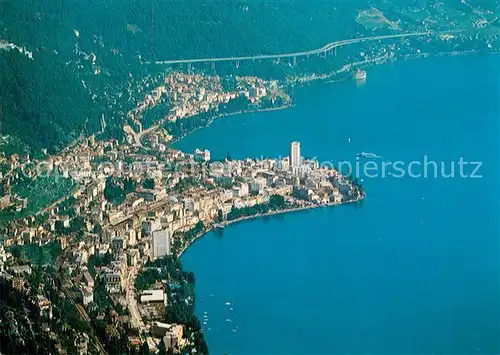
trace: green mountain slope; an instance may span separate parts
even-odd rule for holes
[[[444,1],[426,0],[405,0],[396,2],[377,0],[348,1],[344,0],[293,0],[289,1],[243,0],[111,0],[107,1],[85,0],[0,0],[0,40],[25,48],[32,53],[33,59],[15,49],[7,50],[0,48],[0,103],[2,110],[2,134],[15,136],[24,144],[37,152],[44,148],[54,151],[81,135],[100,131],[102,114],[106,120],[106,136],[120,137],[126,114],[145,94],[139,89],[165,68],[144,64],[156,60],[285,52],[316,48],[334,40],[365,36],[427,30],[459,29],[463,25],[474,27],[474,21],[485,19],[498,30],[499,0]]]

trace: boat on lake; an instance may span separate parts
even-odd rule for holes
[[[359,157],[370,158],[382,158],[382,157],[377,155],[373,153],[362,152],[356,155]]]
[[[355,79],[358,80],[365,80],[366,78],[366,71],[362,70],[363,69],[358,69],[355,74]]]

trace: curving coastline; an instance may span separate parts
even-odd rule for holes
[[[292,79],[288,79],[287,83],[299,87],[304,87],[312,85],[327,84],[334,84],[347,80],[350,76],[343,75],[339,78],[331,79],[340,74],[348,74],[351,69],[356,68],[361,68],[369,66],[377,66],[389,63],[397,60],[397,58],[384,55],[369,60],[351,63],[337,70],[332,71],[321,76],[304,77]],[[283,110],[296,107],[293,98],[291,103],[273,107],[269,107],[239,110],[234,112],[226,113],[219,113],[214,116],[203,126],[194,129],[179,136],[172,139],[168,144],[172,146],[179,142],[184,138],[202,129],[209,127],[216,119],[224,117],[247,114]],[[434,53],[422,53],[414,55],[406,55],[400,57],[402,61],[413,59],[424,59],[429,57],[452,56],[462,55],[466,56],[480,53],[474,50],[467,51],[453,51]]]
[[[292,208],[276,211],[270,211],[266,213],[243,217],[233,220],[224,222],[220,224],[215,224],[207,226],[205,229],[196,235],[181,248],[180,251],[176,252],[176,255],[179,260],[192,244],[203,237],[209,232],[210,232],[218,227],[223,227],[231,225],[231,224],[273,215],[312,209],[320,207],[332,207],[343,204],[350,204],[358,202],[366,198],[366,194],[363,192],[361,197],[353,200],[335,204],[333,203],[317,205],[310,205]],[[368,65],[376,66],[390,62],[391,62],[392,57],[384,62],[377,61],[360,63],[354,63],[353,67]],[[314,78],[316,79],[309,82],[298,83],[298,86],[305,86],[308,84],[317,84],[328,83],[327,78]],[[465,55],[476,54],[473,52],[460,52],[458,53],[440,53],[433,56],[454,55]],[[427,58],[427,55],[424,53],[418,56],[410,56],[401,58],[402,60]],[[269,111],[288,108],[288,106],[269,109],[262,109],[253,110],[253,112]],[[249,112],[233,112],[235,113],[217,115],[214,119],[223,116],[229,116],[244,113],[251,113]],[[347,79],[350,77],[345,75],[340,81]],[[189,132],[187,135],[193,132]]]
[[[297,212],[314,209],[322,207],[333,207],[337,206],[357,203],[366,198],[366,193],[363,191],[361,196],[355,199],[342,202],[338,203],[314,204],[309,204],[304,206],[288,208],[287,209],[271,211],[263,214],[257,214],[250,216],[246,216],[232,220],[219,223],[213,224],[209,226],[199,233],[190,241],[177,253],[176,257],[180,258],[187,249],[196,241],[200,239],[213,230],[219,228],[223,228],[230,225],[242,222],[248,220],[258,219],[258,218],[282,214]]]

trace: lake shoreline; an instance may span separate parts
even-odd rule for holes
[[[226,226],[247,220],[251,220],[274,215],[301,211],[314,209],[320,207],[332,207],[344,204],[351,204],[363,200],[366,196],[363,191],[363,196],[359,199],[343,203],[319,205],[312,205],[304,207],[290,209],[279,211],[272,211],[265,214],[260,214],[252,216],[246,216],[230,221],[224,221],[222,229]],[[246,111],[241,111],[225,114],[219,114],[212,118],[205,126],[197,128],[171,141],[170,145],[177,143],[184,138],[197,131],[208,127],[218,118],[228,117],[236,115],[272,111],[284,110],[296,106],[292,101],[292,104],[269,108],[265,108]],[[332,71],[324,78],[317,77],[313,80],[304,81],[299,83],[294,84],[301,88],[319,85],[330,84],[335,84],[346,81],[349,77],[344,77],[337,80],[329,79],[337,73]],[[180,258],[192,244],[210,232],[217,229],[218,224],[214,224],[196,235],[195,237],[184,246],[176,256]],[[391,61],[396,61],[396,58],[389,58],[381,63],[374,60],[363,63],[367,65],[371,64],[375,66],[386,64]],[[411,59],[425,59],[431,56],[423,52],[421,55],[403,57],[402,60],[405,61]],[[455,56],[456,52],[437,53],[435,57],[444,56]],[[475,52],[466,51],[463,55],[478,54]],[[354,67],[362,66],[358,62]]]
[[[247,216],[241,217],[233,220],[225,221],[221,223],[215,223],[211,225],[204,230],[199,233],[189,242],[184,246],[176,256],[177,258],[181,258],[182,256],[192,244],[203,237],[210,232],[218,229],[222,229],[228,226],[250,220],[254,220],[259,218],[291,213],[310,210],[320,208],[326,208],[354,204],[360,202],[366,198],[366,194],[363,192],[361,196],[355,199],[337,203],[314,204],[310,204],[303,206],[294,207],[288,208],[281,210],[270,211],[266,213]]]
[[[263,323],[275,322],[277,328],[266,331],[269,336],[254,351],[323,352],[331,348],[331,334],[337,334],[340,352],[366,352],[369,346],[377,352],[426,352],[427,346],[412,343],[414,333],[428,328],[428,322],[441,310],[435,332],[425,333],[425,342],[444,352],[470,351],[478,347],[492,349],[492,342],[484,332],[475,335],[473,325],[468,328],[467,344],[453,344],[433,334],[448,331],[458,338],[462,329],[453,328],[463,300],[476,300],[487,309],[495,304],[479,290],[467,290],[466,298],[457,298],[464,282],[469,282],[482,270],[491,270],[494,253],[487,254],[496,239],[492,238],[492,217],[486,214],[477,215],[491,229],[484,243],[474,243],[466,218],[472,211],[465,203],[453,204],[449,202],[458,191],[477,202],[491,199],[477,196],[487,187],[446,180],[400,180],[394,181],[371,181],[366,187],[371,202],[358,211],[349,208],[296,215],[267,223],[263,220],[224,231],[223,237],[214,232],[198,246],[180,254],[185,268],[195,274],[197,315],[202,319],[203,311],[208,311],[212,320],[224,319],[228,311],[221,305],[228,300],[236,304],[233,320],[245,330],[235,336],[229,327],[207,325],[204,329],[210,352],[219,353],[245,351],[261,330]],[[486,129],[471,148],[454,140],[448,148],[441,145],[442,135],[449,132],[458,138],[467,133],[469,104],[485,122],[493,110],[476,111],[489,100],[472,96],[467,100],[465,95],[478,87],[497,90],[491,79],[477,79],[483,71],[475,58],[484,56],[471,53],[463,63],[453,59],[441,61],[411,61],[409,66],[388,65],[375,69],[368,85],[361,90],[351,83],[318,88],[327,92],[319,97],[320,103],[311,102],[306,94],[297,104],[300,108],[277,118],[274,125],[264,117],[251,129],[257,131],[265,126],[271,132],[287,123],[287,130],[276,132],[277,141],[293,135],[315,153],[345,155],[360,151],[393,152],[398,145],[397,158],[410,160],[425,149],[425,153],[454,158],[457,152],[484,157],[478,141],[494,142]],[[317,143],[317,138],[324,130],[322,124],[312,125],[314,135],[300,135],[304,114],[310,108],[319,122],[325,117],[349,118],[339,133],[333,132],[323,144]],[[246,120],[238,120],[236,125],[218,125],[215,130],[191,140],[187,146],[202,142],[219,147],[218,138],[243,127]],[[464,97],[457,107],[437,101],[429,90],[457,88],[452,94]],[[471,276],[457,272],[457,265],[469,253],[485,256],[471,266]],[[250,139],[262,138],[263,153],[280,149],[276,142],[268,143],[269,135],[245,133],[240,136]],[[239,148],[239,134],[225,150],[244,156],[252,155],[253,146]],[[304,336],[294,340],[295,324],[325,324],[325,329],[304,329]],[[275,304],[285,298],[293,305],[301,305],[296,317],[289,307],[277,308]],[[463,86],[457,74],[470,65],[472,74]],[[407,329],[397,313],[406,314],[415,322]],[[447,235],[461,238],[456,248],[450,248]],[[394,106],[389,98],[399,98],[402,107],[389,110],[384,106]],[[404,342],[392,344],[389,333],[397,334]],[[352,102],[361,103],[370,109],[352,108]],[[358,344],[359,335],[367,336],[366,345]],[[339,95],[336,106],[329,104],[330,97]],[[420,102],[427,102],[429,106],[417,111]],[[353,145],[345,144],[346,137],[353,137]],[[314,256],[306,251],[316,245]],[[402,83],[408,83],[408,89],[403,94]],[[386,128],[389,122],[393,125],[388,136]],[[430,75],[435,72],[441,73],[440,79]],[[492,279],[495,269],[484,278]],[[427,282],[426,275],[432,275],[432,282]],[[306,338],[312,345],[302,345]],[[207,303],[210,293],[216,296]],[[344,142],[337,148],[333,142]],[[487,319],[494,325],[494,316]],[[426,136],[424,143],[418,137]]]
[[[232,224],[274,215],[296,212],[314,209],[320,207],[332,207],[340,205],[356,203],[367,197],[364,191],[361,198],[351,201],[335,204],[335,203],[320,205],[312,205],[296,208],[292,208],[279,211],[271,211],[265,214],[260,214],[252,216],[246,216],[230,221],[225,221],[221,224],[215,224],[210,226],[206,229],[198,234],[189,242],[183,247],[177,255],[177,258],[181,258],[182,256],[192,244],[203,237],[210,232],[219,228],[218,225],[223,225],[223,228]],[[220,114],[213,117],[207,125],[198,128],[174,140],[169,144],[173,145],[193,133],[201,129],[209,127],[217,118],[227,117],[242,114],[258,113],[262,112],[284,110],[295,106],[295,103],[292,104],[269,108],[265,108],[246,111],[241,111],[225,114]],[[330,78],[336,74],[336,72],[328,73],[326,78],[317,78],[313,80],[303,82],[295,85],[301,88],[326,84],[335,84],[346,81],[349,77],[344,77],[337,80],[330,80]],[[479,54],[475,51],[464,51],[462,52],[443,52],[432,55],[426,53],[422,53],[418,55],[402,57],[402,61],[414,59],[418,60],[422,59],[426,59],[432,56],[437,57],[462,55],[466,56],[470,55]],[[374,60],[362,63],[368,65],[377,66],[398,60],[395,58],[389,58],[383,62],[377,62]],[[359,62],[354,65],[355,67],[363,66]]]
[[[377,67],[381,65],[397,62],[397,61],[420,60],[435,57],[442,57],[465,56],[478,55],[484,53],[476,50],[466,50],[462,51],[456,51],[433,53],[423,53],[411,55],[406,55],[399,58],[395,57],[389,57],[383,56],[369,60],[350,64],[350,68]],[[238,115],[285,110],[296,106],[293,98],[291,103],[280,106],[264,108],[260,108],[245,110],[241,110],[229,113],[220,113],[211,118],[206,125],[196,128],[191,131],[186,133],[181,136],[173,138],[168,144],[171,147],[188,136],[202,129],[208,128],[216,119]],[[297,89],[328,84],[331,85],[344,82],[353,76],[345,75],[336,79],[331,79],[335,76],[349,71],[340,69],[323,74],[323,76],[317,76],[313,78],[306,79],[302,81],[298,80],[287,82],[285,81],[289,85],[295,86]],[[488,52],[487,55],[500,55],[500,52]]]
[[[292,103],[274,107],[260,108],[253,109],[247,110],[240,110],[235,112],[227,113],[220,113],[211,118],[205,125],[194,129],[186,133],[181,136],[175,138],[168,142],[169,146],[171,146],[179,142],[184,138],[202,129],[207,128],[217,119],[227,117],[238,115],[243,115],[247,114],[267,112],[283,110],[291,108],[296,105],[292,102]]]

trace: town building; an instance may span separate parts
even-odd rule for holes
[[[85,283],[91,288],[95,287],[94,286],[94,281],[92,277],[88,271],[84,271],[83,275],[85,280]]]
[[[210,161],[211,155],[209,150],[204,150],[196,149],[195,152],[194,157],[195,161],[203,162],[207,162]]]
[[[142,198],[146,201],[151,202],[155,202],[165,198],[167,194],[166,195],[166,190],[165,188],[153,189],[145,189],[141,188],[137,190],[137,195],[141,198]]]
[[[140,298],[140,302],[143,304],[159,303],[163,303],[165,306],[167,302],[167,296],[163,289],[156,289],[154,290],[146,290],[141,293]]]
[[[291,144],[290,157],[290,167],[293,173],[296,174],[298,173],[301,165],[301,157],[300,146],[300,142],[292,142]]]
[[[170,244],[170,234],[168,230],[161,230],[153,232],[153,259],[170,255],[171,251]]]
[[[161,229],[161,222],[159,218],[149,218],[142,222],[142,229],[144,233],[144,234],[149,235],[152,233]]]

